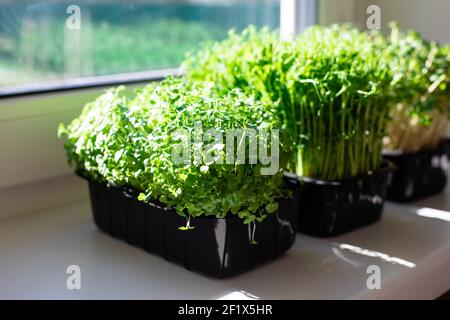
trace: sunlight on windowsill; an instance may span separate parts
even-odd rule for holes
[[[437,219],[448,222],[450,222],[450,212],[446,211],[429,208],[421,208],[416,210],[416,213],[418,216],[430,218]]]
[[[221,297],[217,298],[217,300],[260,300],[260,297],[257,296],[242,290],[238,290],[240,291],[234,291],[227,294]]]
[[[374,251],[367,249],[355,246],[348,244],[335,244],[335,248],[332,249],[335,255],[349,263],[355,266],[358,266],[358,264],[348,258],[343,256],[343,252],[346,251],[357,254],[369,257],[377,258],[390,263],[394,264],[401,265],[408,268],[415,268],[417,264],[398,257],[394,257],[382,252]]]

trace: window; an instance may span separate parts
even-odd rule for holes
[[[280,5],[278,0],[136,0],[129,1],[93,0],[68,1],[64,0],[35,1],[27,0],[20,1],[0,0],[0,92],[4,93],[10,88],[26,85],[36,85],[55,80],[60,84],[69,79],[102,75],[110,75],[175,67],[182,61],[186,52],[195,49],[202,42],[223,39],[230,28],[242,29],[250,24],[275,28],[279,26]]]

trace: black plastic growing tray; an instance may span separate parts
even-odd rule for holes
[[[290,248],[293,244],[295,239],[297,216],[296,201],[292,199],[280,199],[279,204],[279,213],[270,215],[262,222],[245,226],[240,218],[232,216],[221,219],[210,217],[192,218],[189,224],[195,228],[184,232],[178,228],[186,224],[186,219],[180,216],[172,209],[155,204],[144,203],[136,199],[136,194],[131,191],[126,191],[88,180],[94,220],[99,229],[112,236],[123,240],[132,245],[161,256],[167,260],[183,266],[187,269],[201,273],[209,276],[221,278],[231,276],[250,269],[264,262],[275,258]],[[251,234],[255,225],[254,239],[258,244],[250,244]],[[289,186],[295,185],[295,181],[290,181]]]
[[[450,158],[450,139],[445,139],[443,143],[444,147],[446,151],[447,157]]]
[[[447,178],[449,162],[448,157],[449,147],[448,142],[443,142],[435,150],[424,151],[413,153],[404,153],[396,151],[391,151],[387,150],[383,152],[383,156],[394,163],[398,167],[388,187],[387,196],[388,200],[399,202],[409,202],[421,199],[442,192],[445,187],[447,182]]]
[[[313,236],[323,237],[327,237],[339,235],[370,224],[379,220],[381,216],[385,198],[387,184],[391,174],[395,167],[392,163],[384,162],[380,169],[371,173],[362,176],[340,181],[327,181],[302,177],[297,178],[301,183],[300,191],[298,193],[298,231]]]

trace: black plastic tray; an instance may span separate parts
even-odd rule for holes
[[[299,208],[298,215],[298,228],[299,232],[320,237],[327,237],[339,235],[370,224],[379,220],[381,216],[385,198],[387,184],[392,172],[395,168],[394,164],[384,161],[380,169],[369,174],[354,178],[340,181],[329,181],[300,177],[296,178],[301,182],[300,192],[298,194],[298,204]]]
[[[294,198],[288,199],[279,199],[279,213],[270,215],[262,222],[248,225],[244,225],[242,220],[234,216],[220,219],[210,217],[192,218],[189,224],[195,228],[184,232],[178,228],[186,225],[186,219],[178,215],[174,210],[154,204],[148,204],[137,200],[135,193],[125,191],[88,180],[94,220],[99,229],[112,236],[123,240],[134,246],[142,248],[147,251],[161,256],[170,261],[183,266],[187,269],[199,272],[209,276],[220,278],[231,276],[241,272],[249,270],[264,262],[275,258],[290,248],[293,244],[295,239],[297,218],[297,204]],[[257,244],[249,243],[255,225],[254,238]],[[296,185],[292,181],[288,185]]]
[[[404,153],[392,151],[384,151],[382,156],[397,165],[397,169],[388,187],[387,195],[387,199],[391,201],[402,202],[409,202],[418,200],[442,192],[446,186],[449,162],[448,157],[449,147],[448,142],[442,142],[436,149],[414,153]]]
[[[443,143],[444,147],[446,151],[447,156],[450,160],[450,139],[445,139]]]

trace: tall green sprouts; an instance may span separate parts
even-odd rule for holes
[[[375,49],[385,40],[381,37],[373,37],[347,26],[333,26],[329,28],[315,27],[309,29],[294,42],[282,42],[276,32],[271,32],[265,29],[257,30],[251,27],[239,35],[232,33],[228,39],[209,48],[205,48],[195,55],[188,58],[186,62],[188,78],[192,80],[212,80],[223,91],[236,87],[252,92],[263,100],[271,102],[277,116],[294,139],[296,153],[291,159],[292,168],[298,175],[330,180],[348,178],[378,168],[381,160],[382,138],[385,133],[390,105],[389,95],[385,94],[391,80],[390,70],[380,58]]]
[[[288,116],[297,120],[299,135],[297,161],[297,171],[299,175],[331,180],[353,177],[379,168],[381,160],[382,140],[385,133],[390,107],[390,98],[385,93],[391,81],[391,75],[389,69],[377,55],[376,46],[383,39],[371,37],[348,26],[333,26],[329,28],[319,27],[311,27],[296,40],[296,62],[288,72],[286,78],[292,106],[285,104],[281,105],[288,108],[285,113],[292,111]]]

